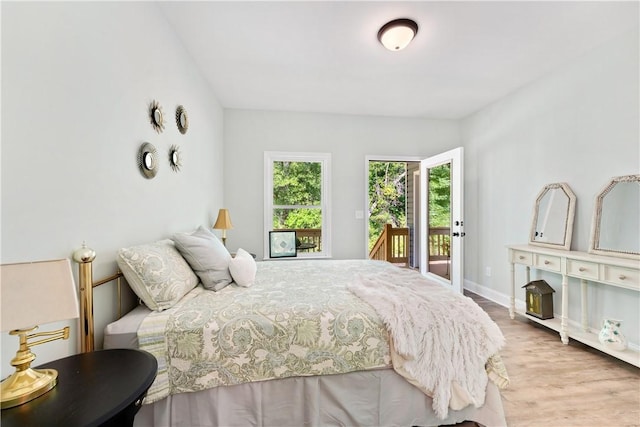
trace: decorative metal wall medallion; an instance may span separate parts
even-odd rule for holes
[[[178,129],[179,130],[181,134],[185,134],[187,132],[189,124],[188,119],[188,117],[186,111],[182,105],[179,105],[176,110],[176,122]]]
[[[149,116],[150,122],[156,132],[161,133],[164,129],[164,119],[163,112],[162,108],[156,100],[151,102],[149,109]]]
[[[173,145],[170,147],[169,154],[169,162],[170,166],[174,172],[179,172],[182,166],[182,156],[179,148],[177,145]]]
[[[156,176],[158,169],[158,165],[157,150],[151,143],[146,142],[143,143],[138,152],[138,165],[140,170],[144,177],[150,179]]]

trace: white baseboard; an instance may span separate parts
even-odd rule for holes
[[[469,280],[464,279],[464,289],[468,290],[474,293],[498,304],[506,308],[508,308],[510,304],[510,295],[505,294],[498,292],[493,289],[483,286]],[[524,300],[520,300],[516,299],[516,310],[525,310],[525,304]]]

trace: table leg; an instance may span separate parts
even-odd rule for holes
[[[514,263],[510,263],[510,268],[511,290],[510,301],[509,312],[510,318],[513,319],[515,318],[515,267]]]
[[[581,314],[582,330],[587,333],[589,328],[588,326],[587,302],[587,282],[585,279],[581,279]]]
[[[560,334],[562,343],[566,345],[569,343],[568,330],[568,276],[564,274],[562,276],[562,304],[561,323]]]

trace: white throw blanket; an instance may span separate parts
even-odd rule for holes
[[[499,328],[481,308],[471,299],[430,281],[414,271],[404,270],[399,283],[397,271],[392,275],[388,273],[360,277],[347,286],[350,290],[373,307],[383,320],[391,337],[394,370],[433,398],[433,408],[437,416],[443,419],[448,415],[448,408],[460,409],[470,403],[477,407],[481,406],[484,402],[488,376],[484,365],[504,344],[504,337]]]

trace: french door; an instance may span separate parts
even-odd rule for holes
[[[463,261],[464,237],[463,200],[463,147],[454,149],[420,161],[420,272],[427,277],[449,287],[453,290],[459,292],[463,292]]]

